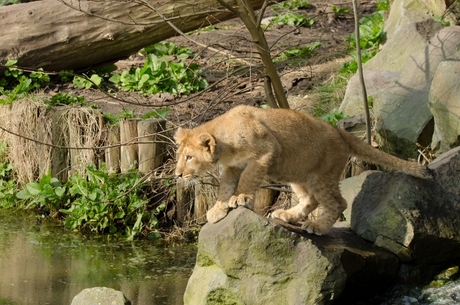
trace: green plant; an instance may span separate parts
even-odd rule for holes
[[[323,120],[327,122],[333,126],[337,126],[337,123],[341,120],[347,117],[344,113],[335,108],[328,113],[320,117]]]
[[[270,22],[273,23],[281,23],[290,26],[300,26],[309,27],[313,25],[317,19],[308,17],[304,14],[296,13],[292,12],[288,12],[288,13],[278,15],[272,18]]]
[[[16,194],[17,198],[24,201],[24,207],[27,209],[34,208],[38,208],[52,214],[56,214],[61,206],[66,197],[66,188],[58,179],[51,176],[51,170],[50,172],[42,176],[38,182],[33,182],[27,183],[25,187]]]
[[[120,74],[114,74],[109,80],[117,85],[121,89],[127,91],[139,91],[148,94],[153,94],[163,92],[168,92],[174,94],[188,94],[202,90],[207,87],[207,82],[201,75],[200,67],[194,63],[187,63],[184,59],[187,53],[179,53],[178,62],[166,59],[165,57],[159,57],[153,53],[147,54],[147,59],[143,67],[133,68],[129,70],[125,70]]]
[[[161,108],[163,109],[158,109],[146,112],[140,117],[143,119],[155,118],[159,119],[163,119],[166,117],[170,110],[170,108]]]
[[[177,46],[173,43],[169,42],[163,42],[165,43],[160,42],[144,48],[144,49],[140,52],[146,56],[149,54],[153,54],[159,57],[170,56],[174,56],[185,60],[194,56],[194,55],[191,49],[185,46]]]
[[[311,5],[308,0],[292,0],[290,1],[284,1],[272,7],[275,10],[294,10],[302,8],[309,8]]]
[[[163,203],[148,209],[147,205],[150,201],[146,197],[141,175],[136,171],[120,175],[109,175],[104,165],[100,170],[93,165],[88,165],[85,175],[77,173],[71,176],[64,185],[55,178],[51,177],[51,173],[42,176],[40,181],[26,184],[24,188],[16,193],[16,198],[20,200],[24,209],[35,209],[53,216],[63,217],[64,225],[71,229],[101,233],[117,234],[131,240],[144,231],[152,232],[156,230],[158,226],[157,215],[166,207]]]
[[[28,93],[41,87],[41,85],[50,81],[49,75],[43,72],[43,69],[38,69],[37,71],[31,72],[27,74],[21,69],[17,67],[17,60],[8,60],[4,67],[8,68],[4,71],[4,77],[0,79],[0,93],[6,97],[5,99],[0,99],[0,104],[8,104],[23,96]]]
[[[19,0],[0,0],[0,6],[4,6],[9,5],[21,3],[21,1]]]
[[[45,100],[44,103],[51,107],[62,105],[78,105],[83,106],[85,105],[84,98],[83,96],[77,96],[73,95],[70,93],[57,93],[57,94],[53,96],[49,99]]]
[[[312,56],[318,48],[322,45],[318,42],[314,42],[309,44],[304,47],[297,47],[291,48],[288,50],[283,51],[281,54],[274,58],[274,61],[277,62],[287,60],[287,59],[296,57],[303,58],[307,58]]]
[[[108,79],[111,75],[117,68],[114,64],[109,64],[97,68],[82,74],[82,76],[74,76],[73,83],[76,88],[83,89],[89,89],[95,86],[99,87],[103,84],[104,80]],[[60,74],[62,80],[62,76],[67,77],[71,74],[75,75],[70,72],[66,71],[61,71]]]
[[[385,38],[383,12],[379,11],[369,15],[371,16],[362,17],[359,22],[360,43],[361,51],[361,59],[364,64],[378,53],[380,44]],[[342,73],[352,72],[353,73],[357,71],[357,53],[356,48],[355,35],[347,35],[348,49],[354,60],[352,62],[348,62],[343,65],[340,71]]]
[[[83,89],[89,89],[94,86],[98,87],[102,84],[103,78],[97,74],[90,74],[92,75],[83,74],[83,76],[74,76],[73,83],[76,88]]]
[[[376,10],[379,11],[388,11],[390,8],[390,1],[388,0],[378,0],[376,4]]]
[[[117,114],[111,113],[104,113],[104,118],[106,122],[110,124],[116,125],[118,124],[120,120],[130,118],[136,118],[136,113],[135,115],[134,110],[131,110],[123,108],[121,113]],[[160,108],[162,109],[157,109],[150,111],[147,112],[141,115],[140,116],[141,119],[149,119],[151,118],[164,119],[169,112],[171,108]]]
[[[312,102],[312,108],[311,112],[313,116],[320,118],[327,115],[331,111],[335,108],[339,107],[342,101],[349,78],[353,75],[350,71],[331,78],[325,81],[318,84],[315,84],[313,89],[309,93],[309,98]]]
[[[61,79],[62,82],[67,83],[65,82],[70,82],[74,76],[74,74],[73,70],[60,70],[58,74]]]
[[[104,113],[104,117],[107,123],[111,124],[116,125],[118,124],[120,120],[134,118],[136,117],[134,110],[131,110],[124,108],[123,107],[121,113],[117,114],[111,113]]]
[[[15,193],[17,192],[17,185],[15,179],[13,178],[12,167],[11,163],[9,163],[6,157],[6,151],[7,147],[4,142],[0,142],[0,207],[4,208],[13,207],[16,201]]]
[[[143,190],[144,185],[140,183],[141,179],[139,172],[133,172],[122,175],[108,175],[106,168],[98,169],[93,165],[89,165],[86,171],[87,177],[77,174],[73,175],[67,183],[71,199],[68,204],[67,208],[61,209],[62,213],[66,214],[65,226],[74,229],[88,229],[94,232],[101,233],[105,232],[113,234],[117,233],[125,236],[129,239],[133,239],[137,235],[141,233],[144,229],[153,229],[157,227],[158,221],[156,217],[160,211],[166,207],[163,205],[159,205],[152,211],[147,210],[146,206],[149,200],[145,198]]]
[[[347,7],[338,7],[334,5],[330,8],[332,8],[332,10],[335,14],[337,16],[345,14],[349,14],[350,13],[350,9]]]

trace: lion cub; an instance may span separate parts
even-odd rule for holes
[[[341,195],[339,188],[339,180],[349,156],[355,156],[363,160],[390,167],[414,176],[424,178],[429,176],[426,168],[415,163],[402,160],[372,147],[344,130],[337,129],[327,123],[313,117],[292,110],[280,109],[264,109],[247,106],[237,106],[220,116],[193,129],[178,129],[174,138],[178,145],[176,175],[185,179],[201,175],[218,165],[222,165],[222,174],[218,198],[214,207],[207,212],[207,220],[212,224],[225,217],[230,209],[239,206],[251,207],[255,193],[265,177],[278,182],[288,183],[299,198],[299,204],[287,210],[277,209],[270,216],[291,223],[298,223],[306,218],[308,214],[321,205],[325,208],[317,220],[306,220],[302,226],[307,232],[319,235],[327,233],[346,207],[347,203]]]

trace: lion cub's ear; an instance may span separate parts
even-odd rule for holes
[[[174,136],[174,138],[177,144],[180,144],[183,140],[183,139],[189,135],[190,131],[189,129],[184,129],[180,127],[179,127],[176,132]]]
[[[216,144],[215,138],[210,134],[208,133],[201,133],[198,138],[199,143],[204,149],[206,151],[214,155]]]

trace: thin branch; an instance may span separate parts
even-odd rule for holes
[[[362,63],[361,56],[360,37],[359,30],[359,22],[358,9],[356,0],[352,0],[354,13],[355,25],[355,36],[357,56],[358,72],[360,82],[362,90],[364,106],[365,113],[366,127],[366,139],[368,144],[371,144],[371,129],[370,118],[369,107],[368,103],[367,92],[364,79]]]

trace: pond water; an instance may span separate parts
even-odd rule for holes
[[[187,244],[165,245],[159,242],[146,241],[122,242],[105,238],[90,238],[74,233],[52,224],[40,223],[35,215],[13,213],[0,209],[0,305],[57,304],[70,304],[74,296],[85,288],[103,286],[122,291],[133,304],[176,305],[183,304],[183,293],[195,262],[196,246]]]

